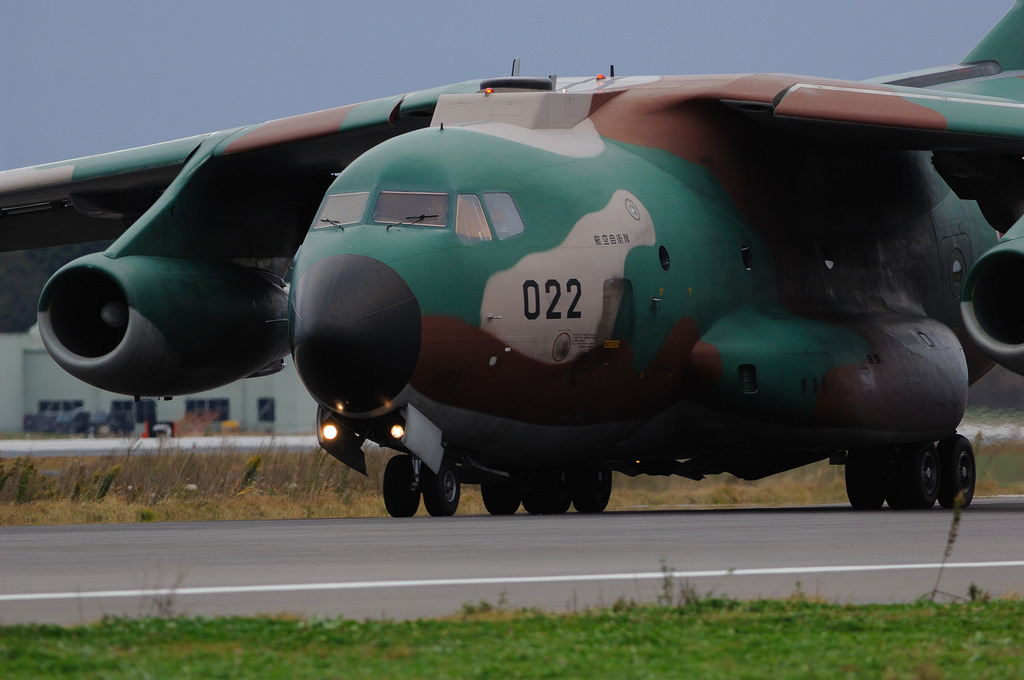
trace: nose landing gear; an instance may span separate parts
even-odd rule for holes
[[[412,517],[419,508],[421,494],[427,512],[432,516],[452,516],[457,511],[461,495],[461,487],[456,466],[450,459],[444,458],[436,474],[423,464],[419,458],[409,455],[398,455],[391,458],[385,467],[383,481],[383,496],[386,509],[391,517]]]

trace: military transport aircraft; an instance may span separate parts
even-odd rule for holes
[[[422,500],[431,516],[455,513],[462,483],[479,484],[490,513],[600,512],[608,504],[612,472],[690,477],[726,472],[752,480],[825,459],[845,465],[848,497],[855,508],[923,508],[971,501],[976,478],[972,445],[957,433],[969,385],[996,363],[1024,373],[1024,141],[1024,0],[1020,1],[960,64],[860,83],[790,75],[519,77],[478,80],[144,147],[0,173],[0,249],[11,250],[112,238],[113,246],[68,264],[50,279],[39,300],[39,330],[52,357],[71,374],[106,390],[132,395],[179,396],[277,370],[288,355],[316,403],[320,445],[343,463],[365,473],[367,441],[398,451],[384,469],[384,501],[392,516],[412,516]]]

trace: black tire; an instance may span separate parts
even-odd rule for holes
[[[492,515],[512,515],[519,509],[522,499],[522,493],[520,485],[514,480],[486,483],[481,484],[481,493],[485,509]]]
[[[579,513],[599,513],[605,510],[609,501],[612,487],[612,471],[603,468],[586,466],[576,466],[573,472],[573,481],[572,504]]]
[[[866,451],[848,451],[845,472],[845,481],[848,498],[852,507],[859,510],[875,510],[880,509],[885,501],[885,495],[882,477],[883,460],[877,451],[870,450]]]
[[[933,507],[938,497],[941,473],[937,454],[934,445],[930,443],[906,447],[898,452],[895,483],[891,494],[887,494],[889,506],[895,509],[927,509]]]
[[[972,445],[963,435],[956,435],[939,442],[938,451],[940,470],[940,480],[938,502],[944,508],[954,508],[957,495],[963,494],[962,507],[968,507],[972,501],[976,482],[976,463]]]
[[[461,487],[456,466],[448,459],[444,457],[436,474],[425,466],[422,468],[421,477],[424,506],[429,514],[434,517],[446,517],[454,515],[458,508],[461,495]]]
[[[420,501],[420,492],[412,490],[413,475],[412,458],[407,455],[399,455],[391,458],[385,468],[383,478],[383,495],[385,506],[390,516],[395,517],[412,517],[418,509]]]
[[[523,486],[522,504],[525,510],[531,514],[558,514],[565,513],[571,505],[572,501],[573,479],[571,468],[561,466],[535,469],[528,474]]]

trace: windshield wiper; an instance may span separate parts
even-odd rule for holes
[[[335,220],[328,218],[320,218],[319,222],[326,222],[332,226],[337,227],[344,231],[344,227],[342,225],[340,221]]]
[[[416,224],[426,219],[433,219],[438,217],[438,214],[421,214],[417,216],[412,216],[406,217],[403,223]]]
[[[437,214],[421,214],[417,216],[411,216],[404,218],[404,220],[400,222],[387,225],[386,230],[388,230],[392,227],[395,227],[403,225],[412,225],[417,224],[427,219],[433,219],[440,216]]]

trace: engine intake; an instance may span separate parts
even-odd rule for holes
[[[53,333],[68,351],[86,358],[96,358],[110,353],[122,342],[127,329],[129,312],[125,295],[119,286],[106,275],[95,269],[73,269],[55,282],[50,305],[50,315]]]
[[[256,271],[224,263],[141,256],[112,259],[100,253],[78,259],[58,271],[44,287],[38,308],[39,329],[44,345],[59,365],[77,378],[106,390],[131,395],[173,396],[211,389],[257,373],[288,355],[287,294],[276,282]]]

